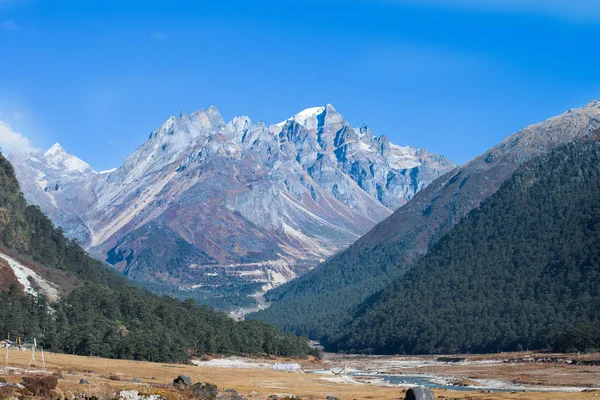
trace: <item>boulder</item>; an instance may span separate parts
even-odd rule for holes
[[[328,394],[327,399],[328,400],[339,400],[339,399],[333,396],[329,396]]]
[[[88,383],[90,382],[84,379],[80,379],[79,384],[86,385],[90,384]]]
[[[193,397],[197,400],[217,400],[218,389],[216,385],[210,383],[204,382],[199,382],[194,384],[191,389]]]
[[[173,381],[173,386],[176,388],[180,389],[184,389],[189,388],[192,384],[191,378],[189,376],[185,375],[180,375],[175,379]]]
[[[133,378],[131,381],[131,382],[136,383],[141,383],[141,379],[139,378]]]
[[[405,400],[435,400],[435,397],[432,391],[422,386],[419,386],[408,389],[406,393]]]

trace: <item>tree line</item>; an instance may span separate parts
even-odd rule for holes
[[[583,351],[600,349],[600,145],[597,141],[565,145],[524,165],[493,195],[438,241],[414,267],[364,304],[353,320],[327,339],[326,350],[371,353],[466,353],[507,351],[531,349],[553,349],[559,351]]]
[[[235,322],[225,314],[197,304],[191,300],[183,302],[168,296],[158,296],[133,286],[124,278],[87,254],[75,241],[67,239],[60,228],[56,228],[37,206],[28,205],[20,191],[12,166],[4,156],[0,154],[0,238],[3,245],[31,258],[46,267],[59,269],[83,283],[66,297],[51,303],[43,296],[26,295],[15,284],[0,294],[0,334],[18,335],[27,338],[37,337],[38,344],[49,350],[83,355],[156,361],[186,361],[191,355],[218,354],[269,355],[299,357],[318,354],[304,338],[282,333],[275,327],[258,321]]]

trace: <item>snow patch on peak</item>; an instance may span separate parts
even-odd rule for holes
[[[413,154],[414,154],[416,150],[415,147],[408,145],[410,146],[402,146],[394,144],[390,142],[390,147],[393,149],[404,152],[404,153]]]
[[[409,169],[417,167],[423,164],[416,153],[420,150],[412,146],[401,146],[391,143],[390,144],[390,148],[392,152],[388,157],[388,163],[390,167],[398,170]]]
[[[298,113],[292,117],[288,119],[273,125],[279,127],[283,127],[287,122],[294,121],[299,124],[305,126],[307,125],[307,122],[313,118],[315,118],[326,110],[326,107],[321,106],[315,107],[308,108]]]
[[[118,168],[112,168],[112,169],[101,171],[98,173],[101,175],[105,174],[109,174],[115,171]]]
[[[95,172],[88,164],[75,156],[67,153],[63,147],[57,142],[43,154],[48,164],[52,167],[59,169],[65,168],[68,170],[82,173]]]
[[[44,154],[45,157],[51,157],[57,154],[63,153],[67,153],[66,152],[59,142],[56,142],[53,146],[48,149]]]
[[[325,111],[325,107],[320,106],[322,107],[316,107],[308,108],[295,115],[293,118],[296,122],[302,125],[306,124],[307,120],[311,118],[313,118],[319,115]]]
[[[251,119],[247,116],[236,116],[230,121],[228,125],[234,130],[236,131],[240,131],[249,128],[252,124]]]

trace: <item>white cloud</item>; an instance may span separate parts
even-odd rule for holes
[[[7,20],[0,22],[0,28],[4,31],[16,31],[18,28],[18,26],[14,20]]]
[[[0,145],[2,152],[11,153],[28,152],[35,151],[35,149],[32,145],[29,139],[25,137],[21,134],[14,131],[10,125],[0,120]]]
[[[491,12],[546,15],[561,19],[585,21],[600,21],[600,1],[594,0],[383,0],[388,2],[392,2],[400,4],[410,4],[430,6],[436,6],[455,9],[468,9]]]

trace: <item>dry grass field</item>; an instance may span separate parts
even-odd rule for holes
[[[61,370],[64,378],[59,381],[59,387],[65,395],[84,392],[96,394],[100,399],[122,389],[136,389],[141,392],[152,393],[168,391],[170,397],[178,397],[167,387],[178,374],[188,374],[194,382],[203,381],[214,383],[221,389],[234,389],[249,399],[265,399],[270,395],[294,394],[307,399],[323,399],[330,395],[343,399],[404,399],[403,389],[364,384],[359,384],[339,378],[338,381],[328,381],[321,375],[312,374],[276,372],[268,369],[210,367],[118,360],[45,353],[46,370],[50,372]],[[435,390],[436,397],[450,399],[548,399],[600,399],[600,391],[572,393],[548,392],[484,393],[480,391],[462,392],[443,390]],[[18,369],[2,375],[7,381],[20,382],[30,360],[30,353],[13,350],[9,352],[9,365]],[[35,369],[41,369],[41,355],[37,353]],[[78,381],[83,378],[90,382],[90,385],[80,385]],[[141,378],[142,384],[129,382],[133,378]],[[312,367],[319,367],[320,361],[312,361]],[[562,370],[557,374],[565,374]],[[568,372],[576,376],[576,372]]]

